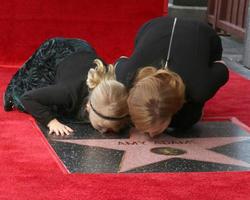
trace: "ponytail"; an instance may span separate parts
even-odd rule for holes
[[[115,71],[114,66],[110,64],[110,65],[107,66],[108,69],[106,69],[106,67],[100,59],[96,59],[95,58],[94,63],[96,66],[95,68],[91,68],[88,73],[87,81],[86,82],[88,86],[89,89],[92,90],[99,85],[102,81],[107,80],[115,80]]]
[[[148,66],[149,67],[145,67],[140,70],[139,71],[136,76],[133,84],[135,87],[136,83],[137,83],[145,78],[150,77],[154,77],[161,81],[164,81],[166,85],[167,85],[173,88],[176,88],[176,92],[180,95],[184,94],[185,90],[185,86],[180,76],[176,73],[168,69],[158,69],[154,67]]]
[[[135,78],[134,84],[132,88],[129,92],[128,105],[130,116],[136,128],[140,130],[145,131],[149,129],[153,125],[157,122],[169,120],[176,113],[180,110],[185,102],[185,86],[183,81],[181,77],[176,73],[168,69],[157,69],[153,67],[145,67],[140,70]]]

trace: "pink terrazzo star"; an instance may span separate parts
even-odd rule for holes
[[[246,167],[250,167],[249,163],[239,160],[230,157],[213,151],[209,149],[229,144],[246,140],[250,140],[250,137],[246,136],[238,137],[220,137],[198,138],[177,138],[167,135],[163,135],[155,139],[151,138],[147,135],[138,133],[135,129],[131,129],[130,138],[128,139],[75,139],[55,140],[62,142],[89,146],[98,147],[109,149],[120,150],[124,151],[123,157],[120,166],[119,172],[124,172],[136,168],[166,160],[173,158],[180,158],[199,161],[217,163],[221,164],[236,165]],[[166,155],[158,154],[151,152],[151,149],[159,147],[167,147],[184,150],[186,153],[179,155]]]

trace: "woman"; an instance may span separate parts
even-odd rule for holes
[[[224,85],[228,80],[228,69],[221,60],[222,52],[222,47],[220,38],[210,26],[201,22],[188,20],[165,17],[160,17],[150,21],[143,25],[137,35],[135,43],[135,48],[130,58],[121,57],[116,64],[116,74],[117,80],[125,84],[128,88],[132,88],[129,93],[128,103],[129,111],[132,121],[137,129],[143,132],[147,132],[151,136],[158,135],[168,127],[187,129],[200,120],[205,102],[214,96],[220,87]]]
[[[126,100],[128,95],[125,87],[120,83],[115,80],[114,69],[111,64],[106,68],[92,47],[85,41],[78,39],[53,38],[42,44],[34,54],[17,72],[13,77],[6,90],[4,98],[4,107],[6,111],[11,111],[14,107],[30,114],[39,122],[49,128],[49,133],[59,135],[68,135],[74,131],[59,121],[57,117],[62,116],[71,119],[83,121],[86,116],[85,110],[89,112],[89,119],[94,128],[102,132],[112,131],[116,132],[125,125],[128,119],[127,115],[128,111]]]

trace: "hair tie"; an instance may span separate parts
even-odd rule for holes
[[[113,117],[105,116],[98,112],[93,106],[90,100],[89,102],[91,107],[94,112],[100,117],[104,119],[114,121],[118,121],[123,119],[129,117],[129,114],[123,115],[125,116],[117,117]]]

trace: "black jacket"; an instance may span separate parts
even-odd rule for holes
[[[36,120],[43,124],[43,125],[47,125],[49,121],[56,117],[58,113],[71,117],[75,117],[78,113],[83,103],[84,98],[88,96],[88,89],[86,83],[87,75],[89,70],[93,65],[93,61],[97,58],[96,54],[91,52],[81,51],[69,56],[59,63],[57,67],[56,77],[55,84],[26,92],[21,98],[21,101],[25,108],[25,111],[29,113],[36,118]]]
[[[186,86],[186,98],[187,102],[179,112],[174,116],[173,124],[178,121],[178,123],[184,126],[192,125],[195,121],[199,120],[201,115],[203,106],[206,101],[214,96],[220,87],[224,85],[228,81],[229,73],[227,68],[224,64],[218,63],[214,63],[214,61],[221,60],[222,54],[222,47],[220,38],[210,26],[201,22],[181,19],[177,19],[172,45],[169,64],[169,69],[180,75]],[[141,27],[136,37],[134,50],[132,54],[128,59],[124,58],[119,59],[116,66],[116,75],[117,79],[128,87],[131,87],[134,78],[138,69],[147,66],[154,66],[158,68],[163,67],[166,61],[170,39],[174,18],[166,17],[160,17],[149,21]],[[196,119],[194,120],[188,119],[192,114],[193,110]]]

